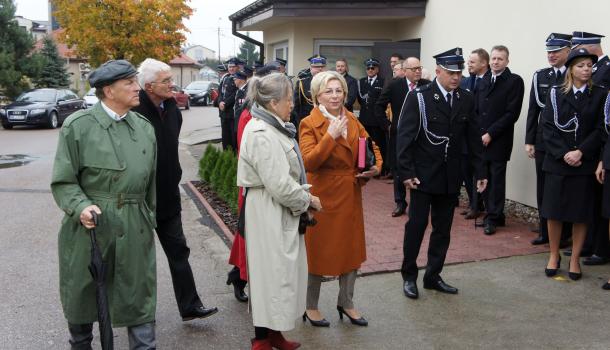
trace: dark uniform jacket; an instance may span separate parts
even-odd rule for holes
[[[221,81],[220,85],[219,98],[219,103],[224,101],[225,105],[224,111],[220,111],[220,117],[223,118],[232,119],[234,116],[234,112],[233,110],[235,102],[235,96],[237,89],[233,77],[228,73]]]
[[[385,80],[378,75],[371,86],[368,82],[368,77],[360,78],[358,86],[358,100],[361,106],[359,117],[359,120],[362,125],[379,127],[387,129],[389,122],[385,116],[385,114],[381,118],[375,115],[375,106],[383,88]]]
[[[606,55],[594,65],[593,70],[593,74],[592,79],[594,83],[603,87],[610,89],[610,58]]]
[[[459,192],[462,180],[461,171],[461,163],[462,159],[460,145],[466,140],[471,151],[470,160],[476,179],[484,179],[484,173],[482,165],[482,144],[480,138],[479,127],[474,114],[474,103],[472,94],[460,88],[453,91],[453,108],[447,103],[436,82],[436,81],[415,90],[408,95],[399,121],[397,147],[398,151],[397,164],[398,174],[401,181],[417,177],[421,182],[418,186],[418,190],[435,194],[451,194]],[[418,99],[418,94],[422,95],[425,105],[427,128],[423,122]],[[446,137],[449,141],[434,145],[431,141],[438,143],[439,137]]]
[[[463,78],[460,83],[460,87],[465,90],[471,92],[474,96],[476,102],[477,95],[481,89],[482,86],[481,83],[484,79],[488,78],[491,74],[491,70],[489,68],[485,74],[481,77],[479,82],[476,82],[477,76],[473,75]],[[469,155],[468,146],[465,141],[462,146],[462,153],[465,155]]]
[[[157,142],[156,184],[157,202],[156,212],[158,220],[168,219],[180,213],[181,209],[181,199],[179,191],[179,184],[181,179],[182,171],[179,161],[178,147],[179,145],[179,136],[183,119],[180,111],[176,104],[175,99],[171,98],[163,102],[164,109],[161,111],[158,106],[155,106],[143,89],[139,91],[140,105],[132,109],[143,116],[153,125]]]
[[[405,101],[406,96],[409,90],[407,80],[406,78],[395,78],[383,89],[380,96],[377,101],[375,108],[375,113],[378,118],[383,118],[387,120],[386,113],[387,104],[390,103],[392,112],[392,119],[390,129],[391,133],[395,134],[397,130],[399,116],[401,115],[401,110]],[[430,83],[430,81],[425,79],[421,79],[417,82],[416,87],[421,87]]]
[[[519,117],[522,105],[524,94],[524,82],[520,76],[512,73],[508,67],[504,72],[496,78],[495,84],[491,84],[491,74],[481,81],[481,89],[476,96],[475,111],[480,123],[480,136],[489,133],[492,139],[489,145],[484,148],[483,160],[492,161],[509,161],[512,152],[514,132],[514,125]]]
[[[344,77],[346,81],[348,89],[347,94],[347,98],[345,103],[345,107],[351,112],[353,112],[353,106],[357,99],[358,93],[358,81],[347,73],[344,76]]]
[[[603,125],[604,129],[601,133],[601,138],[604,143],[603,153],[602,156],[603,166],[606,170],[610,169],[610,126],[605,123],[610,120],[610,93],[608,93],[604,107],[604,123]]]
[[[245,106],[245,103],[247,94],[248,86],[248,82],[246,82],[246,83],[240,90],[239,87],[235,95],[234,113],[235,125],[235,130],[237,130],[237,126],[239,118],[239,117]]]
[[[554,85],[559,85],[564,81],[565,72],[558,78],[557,78],[554,67],[549,67],[538,70],[534,73],[530,94],[525,137],[525,144],[535,145],[535,149],[538,151],[544,151],[544,143],[542,137],[542,125],[539,126],[548,93]]]
[[[294,107],[292,117],[291,115],[292,122],[298,130],[300,120],[304,118],[310,114],[313,107],[313,101],[311,95],[311,83],[313,76],[311,75],[305,75],[304,78],[298,79],[295,86],[294,93]]]
[[[602,142],[603,117],[604,105],[607,95],[607,90],[593,84],[592,89],[586,89],[579,101],[575,97],[572,89],[565,95],[559,86],[553,88],[556,92],[557,124],[564,125],[572,118],[577,117],[579,128],[575,131],[560,131],[555,122],[555,115],[552,101],[552,90],[548,95],[543,113],[543,135],[546,151],[543,167],[544,171],[560,175],[593,175],[598,164]],[[563,160],[564,154],[577,149],[584,153],[581,160],[582,165],[578,167],[572,167]],[[563,129],[574,130],[574,122]]]

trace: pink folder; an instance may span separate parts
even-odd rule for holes
[[[358,144],[358,156],[357,167],[360,169],[364,169],[365,167],[366,148],[367,146],[366,138],[363,137],[359,137]]]

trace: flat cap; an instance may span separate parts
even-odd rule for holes
[[[116,81],[129,78],[137,75],[137,71],[133,65],[126,60],[111,60],[106,62],[89,74],[89,82],[91,87],[99,88],[110,85]]]
[[[560,50],[566,47],[570,47],[571,43],[572,35],[568,34],[556,33],[551,33],[546,40],[546,51],[551,52]]]
[[[601,39],[604,38],[604,35],[597,34],[579,31],[574,31],[573,34],[572,40],[572,44],[575,46],[579,45],[594,44],[599,44],[601,43]]]
[[[327,63],[327,58],[324,56],[317,54],[318,55],[311,56],[311,57],[307,59],[310,63],[310,66],[315,67],[325,67]]]
[[[375,58],[368,58],[364,63],[367,68],[372,67],[378,67],[380,64],[379,60],[378,60]]]

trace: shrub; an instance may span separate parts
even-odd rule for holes
[[[212,144],[209,142],[199,163],[199,175],[201,180],[207,183],[210,183],[210,179],[214,169],[216,162],[221,154],[219,150]]]
[[[199,175],[202,181],[206,182],[219,197],[224,200],[229,207],[236,213],[237,211],[238,191],[236,183],[237,169],[237,159],[233,151],[228,149],[221,152],[217,148],[210,144],[208,144],[199,163]]]

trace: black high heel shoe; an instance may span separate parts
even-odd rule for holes
[[[337,306],[337,311],[339,312],[339,316],[342,321],[344,313],[350,320],[352,324],[360,326],[368,326],[368,321],[362,317],[361,317],[357,319],[353,318],[347,313],[343,307],[339,306]]]
[[[574,281],[576,281],[582,278],[582,268],[580,273],[572,272],[569,271],[568,274],[569,278]],[[579,262],[579,268],[581,268]]]
[[[557,268],[553,269],[545,268],[545,273],[547,277],[552,277],[556,275],[559,268],[560,268],[561,256],[559,256],[559,258],[557,262]]]
[[[308,319],[312,326],[317,327],[329,327],[331,323],[324,318],[322,320],[318,320],[318,321],[310,319],[306,312],[305,312],[302,317],[304,323]]]
[[[239,301],[242,302],[248,302],[248,296],[244,291],[244,286],[240,286],[239,284],[242,284],[231,280],[231,277],[229,277],[226,283],[228,285],[233,285],[234,293],[235,298]]]

